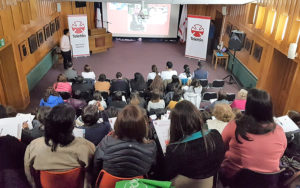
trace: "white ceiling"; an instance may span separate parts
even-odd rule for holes
[[[144,3],[150,4],[208,4],[214,5],[217,4],[227,5],[231,5],[236,4],[234,5],[245,4],[250,3],[256,1],[254,0],[144,0]],[[129,3],[140,3],[143,1],[141,0],[75,0],[77,1],[81,1],[100,2],[112,2]]]

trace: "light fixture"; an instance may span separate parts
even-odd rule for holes
[[[289,17],[287,16],[286,18],[284,27],[283,32],[281,38],[281,40],[283,40],[285,35],[288,22]]]
[[[257,3],[255,6],[253,18],[253,24],[254,24],[256,19],[258,6]]]
[[[286,30],[288,21],[288,16],[285,14],[283,14],[279,16],[278,26],[277,27],[275,36],[275,40],[278,41],[283,40],[283,39],[285,35]]]
[[[256,29],[260,29],[262,28],[265,14],[266,7],[259,6],[257,15],[255,27]]]
[[[298,44],[300,36],[300,29],[299,29],[296,41],[296,44]]]
[[[275,10],[270,10],[268,13],[267,20],[266,24],[265,33],[270,34],[272,34],[274,27],[276,19],[276,16],[277,14]]]

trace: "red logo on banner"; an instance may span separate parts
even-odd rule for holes
[[[192,33],[194,37],[201,37],[204,33],[204,29],[201,25],[197,24],[195,24],[191,29],[191,33]]]
[[[77,34],[81,34],[85,29],[85,25],[80,21],[75,21],[72,25],[72,30]]]

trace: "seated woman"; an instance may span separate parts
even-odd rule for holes
[[[157,76],[155,75],[160,75],[160,73],[159,73],[156,65],[152,65],[151,70],[153,71],[149,73],[147,77],[147,81],[151,80],[155,80],[153,79]]]
[[[89,103],[87,104],[92,105],[97,105],[99,106],[102,105],[100,106],[104,109],[103,110],[107,108],[107,105],[105,101],[102,96],[100,91],[95,91],[93,95],[93,100],[89,101]]]
[[[171,112],[170,117],[171,121],[170,130],[170,142],[166,149],[164,172],[164,177],[167,181],[173,179],[174,187],[190,187],[182,184],[179,179],[182,179],[182,176],[190,181],[197,183],[198,180],[209,178],[216,174],[224,158],[225,149],[221,134],[216,130],[205,130],[201,115],[201,112],[190,102],[185,100],[176,104],[175,108]],[[198,187],[195,183],[193,187]]]
[[[200,83],[200,80],[196,79],[193,79],[190,86],[188,86],[188,87],[183,96],[184,96],[184,99],[189,101],[193,103],[199,110],[201,102],[201,97],[202,87]]]
[[[149,171],[151,167],[156,161],[156,145],[154,141],[146,139],[148,130],[148,122],[141,108],[136,105],[127,105],[118,115],[117,119],[114,125],[115,130],[112,134],[105,137],[103,139],[97,147],[96,150],[94,160],[94,172],[96,177],[102,169],[115,176],[120,177],[133,177],[142,175],[146,175]]]
[[[53,107],[60,104],[63,104],[64,102],[61,96],[55,91],[53,87],[48,87],[46,90],[46,91],[43,98],[42,98],[40,102],[40,106],[48,106],[52,108]]]
[[[284,131],[280,126],[275,124],[273,118],[273,107],[270,95],[266,91],[255,89],[250,89],[248,92],[246,106],[245,115],[239,116],[235,120],[230,122],[225,128],[222,133],[222,136],[225,144],[226,150],[225,158],[221,167],[221,174],[224,180],[233,180],[235,175],[243,168],[258,172],[267,173],[275,172],[279,171],[279,162],[287,146],[287,142]]]
[[[213,110],[212,115],[217,119],[211,119],[207,120],[207,124],[209,129],[215,129],[219,131],[219,133],[223,133],[222,132],[229,121],[233,120],[235,116],[231,108],[228,104],[224,104],[220,103],[222,104],[216,104]]]
[[[165,108],[165,101],[161,99],[160,98],[160,94],[159,90],[156,90],[152,91],[151,96],[151,100],[148,102],[147,109],[149,113],[151,109],[160,109]]]
[[[95,82],[95,91],[106,92],[108,93],[109,96],[110,91],[110,87],[111,85],[109,81],[107,81],[106,76],[105,74],[100,74],[98,79],[99,80]]]
[[[139,92],[135,91],[137,92],[131,92],[131,97],[130,104],[137,105],[141,107],[141,108],[145,108],[146,102],[144,98],[140,97]]]
[[[57,82],[53,84],[53,88],[54,88],[56,92],[66,92],[72,94],[72,87],[70,83],[68,82],[67,81],[67,77],[65,75],[61,74],[59,74],[59,76],[57,78]]]
[[[170,110],[174,108],[177,103],[181,100],[182,100],[182,90],[175,90],[171,101],[169,103],[167,107],[167,109],[171,109]]]
[[[173,74],[171,83],[167,84],[166,91],[167,93],[173,91],[177,89],[180,89],[181,88],[181,84],[179,80],[178,76],[174,75]]]
[[[131,79],[130,82],[131,91],[135,91],[144,92],[146,90],[147,86],[147,85],[142,74],[138,72],[137,71],[134,75],[134,79]]]
[[[184,72],[180,74],[178,75],[180,76],[178,76],[182,83],[182,85],[189,85],[191,81],[192,77],[191,73],[190,72],[189,65],[185,64],[183,68],[184,68]]]
[[[24,162],[25,172],[28,180],[33,187],[36,187],[31,171],[32,168],[39,171],[65,171],[77,168],[83,168],[85,171],[85,178],[84,187],[91,187],[91,171],[93,155],[95,151],[95,147],[93,143],[83,138],[73,136],[72,133],[74,127],[75,111],[70,105],[58,105],[52,109],[46,120],[45,127],[45,136],[34,140],[28,146],[25,153]]]
[[[118,91],[114,93],[112,97],[112,101],[113,102],[109,103],[109,107],[114,107],[118,109],[123,109],[126,105],[127,103],[126,102],[122,100],[122,92],[120,91]]]
[[[232,107],[230,108],[236,108],[243,111],[245,110],[247,95],[248,92],[244,89],[241,89],[237,94],[237,96],[235,100],[234,100],[230,106]]]
[[[91,67],[90,66],[86,64],[84,67],[84,72],[82,72],[82,77],[85,79],[90,79],[95,80],[96,77],[94,72],[92,70],[91,72]]]
[[[162,78],[158,75],[156,75],[153,81],[150,85],[149,87],[149,91],[152,91],[156,89],[157,90],[162,93],[164,93],[164,86]]]
[[[98,112],[98,107],[95,105],[89,105],[85,107],[82,114],[82,119],[84,123],[85,124],[79,128],[81,128],[85,129],[85,138],[93,143],[94,143],[95,146],[97,146],[103,138],[105,136],[111,131],[111,127],[109,122],[108,120],[108,116],[104,113],[102,113],[103,122],[101,123],[99,123],[97,122],[100,116]]]
[[[227,99],[227,95],[223,90],[219,90],[217,100],[215,101],[211,104],[205,108],[207,110],[211,112],[212,112],[213,109],[215,105],[220,103],[225,104],[229,104],[229,101]]]

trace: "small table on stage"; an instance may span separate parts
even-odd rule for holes
[[[221,51],[221,53],[216,50],[214,50],[213,53],[212,60],[212,64],[216,63],[215,64],[215,70],[217,66],[219,60],[223,60],[224,59],[226,60],[225,69],[226,70],[227,70],[229,55],[226,53],[222,53]],[[215,63],[214,61],[215,58]]]

